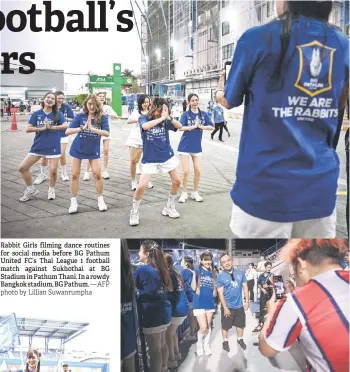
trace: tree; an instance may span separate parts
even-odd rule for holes
[[[82,106],[85,100],[88,95],[89,94],[80,94],[74,97],[75,101],[80,105],[78,106]]]
[[[132,77],[130,78],[135,79],[134,75],[133,74],[133,70],[125,69],[121,74],[121,76],[126,77]]]

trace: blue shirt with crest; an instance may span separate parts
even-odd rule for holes
[[[36,132],[32,146],[29,152],[35,154],[46,156],[55,155],[61,155],[60,138],[60,130],[46,130],[42,132]],[[57,120],[55,120],[55,116],[52,112],[47,115],[42,108],[32,114],[28,122],[30,124],[34,127],[39,128],[46,126],[45,125],[46,118],[50,125],[61,125],[67,121],[61,112],[57,112]]]
[[[282,223],[321,218],[331,215],[335,207],[339,166],[339,159],[332,145],[337,128],[339,100],[343,90],[349,79],[349,42],[347,36],[330,24],[311,18],[299,17],[293,21],[291,36],[280,76],[277,68],[281,54],[281,41],[282,21],[277,21],[247,30],[239,40],[225,87],[224,95],[230,107],[236,107],[245,104],[235,183],[231,192],[232,201],[245,212],[261,219]]]
[[[242,284],[247,282],[244,272],[234,268],[233,275],[227,272],[223,271],[218,275],[217,282],[217,288],[224,288],[224,296],[228,309],[238,309],[243,307],[243,303],[242,292],[243,289]]]
[[[174,156],[174,152],[170,144],[169,131],[173,131],[176,132],[177,130],[170,121],[166,120],[159,124],[147,130],[142,129],[142,125],[154,119],[150,119],[145,115],[141,115],[139,119],[139,123],[143,145],[143,155],[142,162],[143,164],[152,163],[163,163],[165,162]]]
[[[190,153],[202,153],[202,142],[203,130],[198,128],[191,131],[184,131],[179,144],[178,149],[179,152]],[[211,119],[206,112],[195,113],[191,111],[186,111],[181,115],[180,123],[184,126],[195,126],[195,122],[198,117],[201,126],[214,126]]]
[[[96,159],[100,158],[100,142],[101,136],[95,133],[90,130],[84,130],[77,134],[72,144],[70,151],[70,156],[79,159]],[[88,120],[88,115],[84,113],[78,113],[74,118],[69,127],[72,128],[78,128],[84,126]],[[101,124],[101,130],[109,131],[108,119],[106,115],[102,115]],[[91,122],[92,127],[95,127],[95,120],[92,119]]]

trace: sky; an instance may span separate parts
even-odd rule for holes
[[[9,31],[6,27],[1,33],[1,52],[32,52],[36,54],[35,63],[37,69],[57,69],[72,73],[86,73],[90,71],[95,74],[105,75],[112,72],[112,63],[122,63],[122,69],[129,69],[137,73],[141,73],[141,49],[135,21],[134,28],[129,32],[117,32],[117,13],[122,10],[131,10],[130,0],[116,0],[114,9],[110,10],[107,6],[107,26],[110,32],[78,32],[70,33],[66,30],[57,33],[51,32],[43,32],[35,33],[30,30],[29,23],[24,31],[16,33]],[[85,0],[52,0],[52,9],[59,9],[66,15],[69,11],[78,9],[84,12],[84,19],[86,26],[88,22],[88,8]],[[37,9],[44,9],[42,2],[35,0],[29,1],[1,0],[1,11],[6,15],[10,11],[16,9],[27,11],[33,4],[37,4]],[[40,15],[37,22],[37,26],[43,26],[44,15]],[[140,28],[140,13],[134,5],[135,14]],[[96,10],[96,28],[99,24],[99,12]],[[71,18],[66,17],[66,22]]]

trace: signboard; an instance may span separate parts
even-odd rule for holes
[[[114,82],[114,80],[113,76],[100,76],[92,75],[94,76],[90,76],[90,84],[96,83],[97,84],[113,84]]]

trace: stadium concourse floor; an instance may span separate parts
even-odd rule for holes
[[[180,345],[181,352],[183,360],[179,366],[177,372],[270,372],[301,372],[304,358],[299,350],[295,348],[289,352],[280,353],[275,358],[269,359],[261,355],[257,346],[252,345],[258,341],[258,333],[251,333],[257,324],[257,321],[249,309],[246,313],[246,327],[244,331],[244,340],[248,348],[244,352],[237,343],[236,332],[235,328],[230,331],[229,335],[230,353],[223,351],[222,346],[221,323],[220,319],[221,315],[217,313],[214,318],[214,326],[212,332],[211,342],[212,356],[207,356],[197,357],[196,352],[196,341],[183,341]]]

